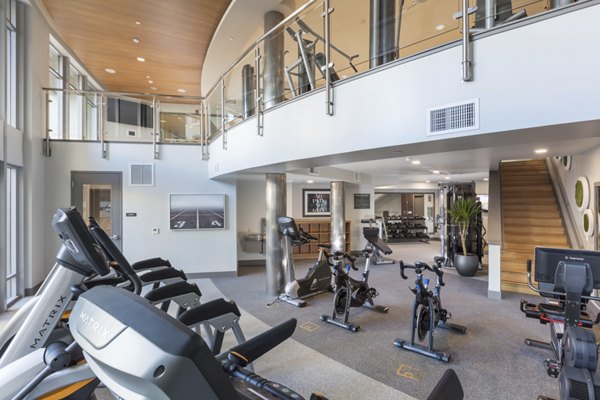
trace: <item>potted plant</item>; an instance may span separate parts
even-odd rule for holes
[[[456,253],[454,259],[454,266],[461,275],[466,276],[474,276],[479,266],[479,260],[477,255],[468,254],[466,243],[470,226],[473,221],[474,217],[480,213],[481,209],[480,205],[475,198],[458,198],[452,205],[448,211],[454,223],[458,228],[462,246],[463,254]]]

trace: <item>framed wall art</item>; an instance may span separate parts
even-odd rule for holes
[[[170,221],[169,225],[171,230],[189,230],[212,229],[225,229],[225,194],[170,194]]]
[[[309,217],[330,216],[331,210],[331,206],[330,189],[303,189],[303,217]]]

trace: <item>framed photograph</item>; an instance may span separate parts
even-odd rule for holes
[[[330,216],[331,208],[330,189],[303,189],[303,217],[309,217]]]
[[[170,230],[189,230],[212,229],[225,229],[225,194],[170,194]]]
[[[355,193],[354,196],[354,209],[370,209],[370,194],[368,193],[363,194],[359,193]]]

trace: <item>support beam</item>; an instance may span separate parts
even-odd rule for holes
[[[277,218],[281,216],[285,216],[287,199],[286,198],[286,175],[279,173],[268,173],[266,176],[266,257],[267,295],[274,297],[283,292],[284,287],[283,258],[284,254],[282,249]]]
[[[344,181],[332,181],[330,185],[331,193],[331,242],[333,251],[345,251],[345,244],[346,240],[345,235],[345,208],[344,185]]]

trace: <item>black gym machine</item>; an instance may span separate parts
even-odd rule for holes
[[[457,333],[465,334],[466,327],[446,322],[452,315],[442,306],[441,297],[441,287],[444,286],[442,266],[443,260],[441,257],[435,257],[435,263],[431,266],[423,262],[416,261],[413,265],[405,264],[400,260],[400,274],[403,279],[408,279],[404,272],[405,269],[414,269],[416,274],[415,287],[410,289],[415,295],[415,300],[412,311],[412,322],[411,337],[409,342],[399,338],[394,341],[394,345],[400,348],[415,352],[445,362],[449,362],[450,358],[450,354],[434,350],[433,345],[433,331],[437,327]],[[426,270],[436,273],[436,284],[432,292],[429,288],[429,278],[423,278],[423,272]],[[421,342],[427,338],[427,347],[415,343],[415,334]]]
[[[532,262],[528,259],[527,266],[528,287],[551,301],[547,303],[533,304],[521,299],[520,309],[529,318],[537,319],[542,324],[550,324],[551,336],[550,343],[531,339],[524,340],[527,345],[552,351],[554,359],[548,359],[544,362],[548,375],[559,379],[560,400],[600,400],[600,378],[596,373],[598,357],[598,345],[594,334],[591,329],[600,322],[600,313],[593,321],[587,311],[588,300],[600,301],[600,297],[592,296],[592,291],[600,288],[600,252],[569,249],[554,249],[537,247],[535,251],[535,279],[538,284],[537,288],[532,284],[531,277]],[[537,400],[551,400],[547,397],[539,396]]]

